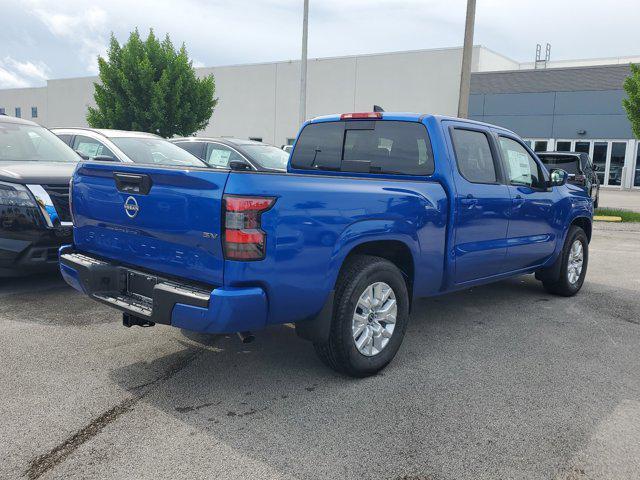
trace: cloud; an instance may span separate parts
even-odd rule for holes
[[[36,62],[26,61],[22,62],[8,56],[0,61],[0,88],[18,88],[31,86],[35,83],[44,83],[48,77],[50,70],[48,66],[42,62]]]
[[[85,2],[47,2],[39,0],[29,0],[25,4],[31,13],[43,23],[53,35],[76,49],[87,73],[96,74],[98,70],[97,65],[97,55],[105,55],[106,51],[109,18],[105,10],[95,5],[85,9]]]
[[[0,0],[3,22],[0,32],[0,60],[7,56],[37,65],[44,60],[55,78],[87,75],[97,73],[97,56],[106,54],[111,31],[122,44],[136,26],[144,38],[151,27],[161,39],[167,32],[177,47],[184,41],[195,66],[214,66],[296,59],[300,56],[302,0],[91,0],[25,0],[10,2]],[[545,0],[527,1],[483,0],[477,4],[475,42],[520,61],[533,60],[536,43],[553,44],[552,59],[632,55],[640,53],[637,39],[640,11],[637,7],[638,0]],[[461,0],[310,0],[309,57],[321,57],[458,46],[462,44],[466,1]],[[27,77],[15,69],[3,64],[2,81],[6,84],[25,83]],[[623,12],[610,21],[612,12]]]

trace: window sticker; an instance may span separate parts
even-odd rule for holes
[[[80,143],[77,148],[78,151],[87,156],[91,158],[96,157],[99,153],[100,145],[96,143]]]
[[[508,157],[511,181],[514,181],[531,184],[532,178],[528,156],[524,153],[512,150],[508,150]]]
[[[228,166],[229,160],[232,151],[227,151],[223,150],[213,149],[211,152],[208,164],[220,167],[224,167]]]

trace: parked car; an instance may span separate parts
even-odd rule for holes
[[[20,276],[47,269],[56,269],[58,261],[58,249],[62,243],[70,243],[72,234],[69,204],[69,180],[80,158],[51,132],[33,122],[0,114],[0,277]]]
[[[172,139],[171,142],[186,150],[215,168],[238,170],[263,171],[286,171],[289,154],[274,146],[266,143],[235,138],[222,138],[189,137]]]
[[[543,163],[549,169],[559,168],[568,172],[568,182],[572,184],[579,185],[587,191],[593,200],[594,208],[598,208],[599,200],[600,182],[597,174],[598,166],[593,164],[590,157],[587,153],[573,152],[538,152],[537,155]]]
[[[55,128],[51,130],[85,160],[160,165],[205,166],[201,161],[182,149],[178,148],[174,145],[161,137],[150,133],[105,129],[75,128]]]
[[[298,335],[312,341],[321,359],[332,368],[353,376],[368,376],[388,365],[400,347],[415,300],[533,272],[549,292],[570,297],[579,291],[586,275],[593,206],[584,189],[567,183],[567,172],[547,169],[517,135],[503,128],[467,120],[427,115],[374,112],[324,116],[305,123],[293,150],[287,173],[238,172],[222,169],[180,169],[158,166],[132,168],[123,164],[87,163],[75,171],[73,186],[74,243],[61,249],[60,268],[68,284],[99,301],[123,311],[125,326],[164,324],[199,332],[220,333],[255,331],[272,324],[295,323]]]

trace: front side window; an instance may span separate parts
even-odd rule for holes
[[[0,161],[31,161],[54,162],[76,162],[80,159],[65,143],[48,130],[39,126],[0,122]]]
[[[161,138],[147,137],[112,137],[111,140],[125,155],[135,163],[162,166],[178,166],[207,167],[204,163],[196,157],[177,146]]]
[[[211,167],[218,168],[222,168],[226,169],[229,168],[229,163],[233,161],[238,161],[246,163],[241,155],[240,155],[232,149],[221,144],[213,143],[208,144],[208,146],[205,160]]]
[[[271,170],[286,171],[289,158],[289,153],[281,149],[271,145],[242,145],[241,148],[246,155],[262,167]]]
[[[508,180],[511,184],[527,186],[534,188],[538,188],[542,183],[544,179],[540,168],[535,160],[521,144],[510,138],[504,137],[500,137],[499,142],[506,171]]]
[[[91,159],[99,156],[108,157],[116,160],[116,156],[104,144],[97,140],[83,135],[77,135],[74,140],[73,149],[85,157]]]
[[[480,131],[461,129],[453,129],[452,137],[458,168],[462,176],[470,182],[475,183],[495,183],[497,179],[495,166],[488,139],[486,134]]]
[[[430,141],[425,126],[416,122],[388,121],[343,121],[313,124],[307,125],[300,135],[291,162],[294,168],[336,170],[353,172],[414,175],[431,175],[434,170],[434,160]]]

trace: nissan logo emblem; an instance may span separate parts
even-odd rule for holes
[[[125,212],[129,218],[135,218],[137,215],[139,211],[139,206],[137,201],[134,197],[130,196],[125,200],[124,206]]]

